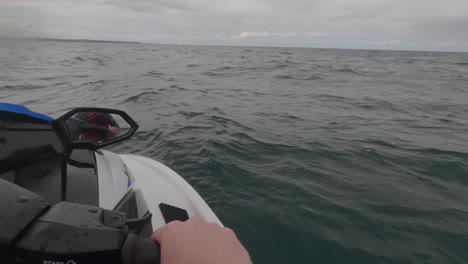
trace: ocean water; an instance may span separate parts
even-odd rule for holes
[[[255,263],[468,263],[468,53],[454,53],[277,48],[185,46],[133,44],[14,41],[3,40],[0,44],[0,101],[23,104],[34,110],[57,116],[76,106],[95,106],[126,110],[141,126],[134,138],[111,149],[118,152],[140,154],[162,161],[183,176],[206,200],[223,222],[234,229],[251,254]]]

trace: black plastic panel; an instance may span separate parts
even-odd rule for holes
[[[0,173],[20,167],[34,159],[42,154],[47,153],[54,155],[59,154],[64,152],[64,148],[57,134],[53,129],[52,125],[48,124],[40,124],[20,123],[16,120],[12,121],[6,121],[4,120],[0,122]]]
[[[9,251],[11,244],[23,230],[24,228],[40,215],[49,206],[47,202],[37,195],[10,182],[0,179],[0,206],[1,210],[0,219],[0,255],[3,259],[0,263],[8,263],[6,256],[10,253]]]
[[[147,238],[132,234],[129,234],[126,240],[122,250],[122,264],[161,264],[160,249],[160,245],[154,242]]]
[[[92,150],[82,149],[74,149],[69,158],[70,160],[68,161],[72,164],[73,162],[75,166],[83,168],[95,168],[96,166],[95,158],[94,154]]]
[[[150,237],[153,232],[152,224],[151,219],[152,215],[149,211],[141,191],[130,191],[121,201],[116,207],[115,211],[124,212],[127,216],[127,224],[131,232],[146,237]]]
[[[7,121],[16,122],[28,123],[37,124],[47,124],[50,122],[43,120],[39,119],[22,114],[10,112],[0,111],[0,119]]]
[[[136,192],[132,191],[128,193],[127,194],[116,207],[115,211],[118,211],[126,213],[128,219],[134,219],[139,217],[139,212],[138,205],[136,199]]]
[[[55,156],[50,157],[44,157],[41,159],[37,159],[33,162],[23,166],[15,171],[15,183],[41,196],[51,204],[55,204],[62,201],[62,158]]]
[[[168,223],[174,221],[187,221],[189,218],[187,211],[184,209],[180,208],[170,205],[162,203],[161,204],[160,202],[159,207],[164,218],[166,223]]]
[[[66,200],[70,202],[79,203],[89,205],[98,206],[99,204],[98,179],[96,173],[96,166],[93,152],[89,150],[73,150],[68,161],[67,168],[67,179]]]
[[[0,178],[7,181],[14,183],[15,175],[14,171],[7,171],[9,172],[0,173]]]
[[[19,258],[23,260],[22,263],[30,264],[37,263],[41,264],[45,261],[66,262],[71,260],[77,263],[119,263],[120,251],[127,234],[127,230],[125,224],[125,214],[117,212],[104,210],[97,207],[89,206],[66,202],[62,202],[53,207],[36,221],[28,230],[18,244],[19,251],[15,253]]]

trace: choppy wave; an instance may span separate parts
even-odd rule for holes
[[[31,90],[35,90],[44,89],[47,87],[45,86],[37,85],[25,84],[21,84],[19,85],[8,85],[0,86],[0,90],[5,90],[5,92],[12,91],[18,91]]]
[[[359,75],[365,75],[365,74],[360,72],[360,71],[354,69],[348,68],[344,67],[346,68],[341,68],[336,70],[339,72],[344,73],[349,73]]]
[[[150,91],[152,92],[142,92],[136,95],[130,96],[124,100],[119,103],[122,104],[123,104],[131,102],[137,102],[143,99],[150,97],[151,99],[148,100],[155,100],[151,97],[153,97],[159,94],[158,93],[154,91]]]
[[[157,78],[163,76],[163,74],[159,72],[155,71],[150,71],[146,73],[141,76],[151,77],[155,77]]]
[[[210,77],[228,77],[232,76],[231,74],[219,72],[211,71],[205,71],[207,72],[203,72],[202,74]]]

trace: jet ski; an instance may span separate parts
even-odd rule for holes
[[[101,148],[129,139],[139,129],[137,124],[125,111],[103,108],[76,108],[56,119],[19,105],[0,102],[0,264],[95,264],[111,263],[134,264],[160,263],[159,245],[148,239],[153,231],[171,221],[184,221],[195,215],[209,222],[222,223],[203,199],[182,177],[165,165],[152,159],[136,155],[112,153]]]

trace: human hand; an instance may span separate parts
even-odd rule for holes
[[[108,128],[109,133],[108,131],[110,137],[112,137],[112,138],[117,136],[120,132],[120,129],[118,127],[110,126]]]
[[[237,238],[235,234],[231,229],[222,227],[214,223],[207,223],[198,217],[194,217],[185,222],[174,221],[167,224],[154,232],[151,239],[159,243],[161,247],[161,264],[252,264],[248,253]]]

